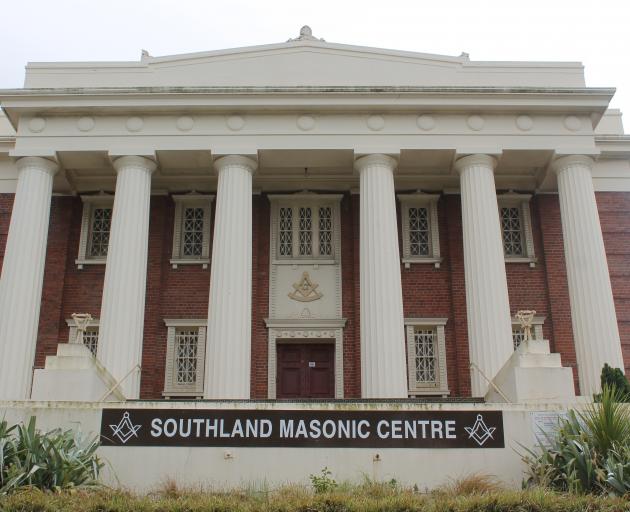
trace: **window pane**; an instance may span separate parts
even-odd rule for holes
[[[199,334],[197,329],[182,329],[175,332],[175,357],[176,379],[177,384],[195,384],[197,379],[197,358]]]
[[[430,241],[429,218],[428,208],[422,207],[409,207],[409,226],[410,248],[410,254],[413,256],[428,256],[430,253]]]
[[[319,252],[320,256],[332,256],[333,252],[332,247],[332,207],[319,207]]]
[[[204,211],[204,208],[198,207],[188,207],[184,209],[183,215],[182,238],[182,256],[187,257],[201,257],[203,252]]]
[[[292,215],[293,211],[292,208],[280,208],[279,213],[279,252],[280,256],[292,256],[293,250],[292,235],[293,237],[293,220]]]
[[[83,338],[83,343],[91,352],[95,357],[97,352],[98,340],[98,327],[92,327],[88,328],[84,331]]]
[[[512,329],[512,333],[514,349],[515,351],[518,347],[525,339],[524,331],[519,327],[514,326]]]
[[[521,223],[520,208],[516,207],[506,207],[501,209],[501,216],[503,243],[505,256],[523,256],[522,230]]]
[[[110,235],[112,208],[94,208],[92,212],[92,220],[90,228],[90,235],[88,255],[91,257],[107,257],[108,244]]]
[[[436,376],[437,358],[437,337],[434,329],[428,329],[416,328],[414,332],[415,358],[416,380],[417,384],[435,384],[437,380]]]
[[[299,207],[299,256],[312,256],[312,212],[311,208]]]

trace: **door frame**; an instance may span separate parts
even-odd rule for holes
[[[343,330],[347,319],[319,320],[308,319],[308,321],[292,319],[288,320],[277,320],[265,319],[268,330],[268,399],[276,399],[277,391],[276,383],[277,373],[277,346],[278,340],[318,344],[328,341],[334,343],[335,349],[334,353],[335,399],[344,399],[343,350]]]

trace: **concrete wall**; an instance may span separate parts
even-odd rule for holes
[[[140,491],[151,490],[170,478],[183,486],[212,486],[265,485],[274,486],[286,483],[308,483],[310,474],[318,473],[326,466],[331,470],[335,479],[359,482],[365,477],[386,481],[393,479],[407,485],[417,484],[420,489],[432,488],[449,480],[478,472],[495,476],[510,486],[519,487],[526,468],[519,455],[524,449],[520,446],[533,447],[535,442],[533,415],[540,411],[562,414],[567,409],[565,404],[513,405],[457,403],[444,404],[380,403],[311,404],[301,403],[141,402],[122,404],[106,404],[107,407],[125,407],[129,409],[162,408],[218,409],[317,410],[346,410],[477,411],[502,410],[505,434],[505,448],[497,449],[281,448],[241,448],[101,447],[98,454],[109,463],[103,474],[103,481],[109,485],[126,487]],[[0,402],[0,416],[12,422],[24,421],[36,414],[39,429],[66,428],[81,428],[84,433],[99,432],[103,404],[67,402]]]

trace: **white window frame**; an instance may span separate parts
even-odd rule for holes
[[[401,205],[402,261],[407,269],[413,264],[419,263],[432,264],[438,269],[442,261],[440,251],[438,213],[438,203],[440,196],[435,194],[415,193],[413,194],[399,194],[398,197]],[[418,208],[427,208],[430,235],[429,238],[429,255],[412,255],[411,250],[409,220],[409,209],[414,207]]]
[[[532,320],[532,334],[534,340],[544,340],[543,327],[546,317],[544,316],[535,316]],[[514,331],[521,331],[520,326],[520,321],[513,316],[511,320],[512,324],[512,340],[514,345]],[[516,346],[513,347],[516,349]]]
[[[66,318],[66,323],[69,328],[68,343],[72,344],[77,342],[77,338],[78,330],[76,322],[73,318]],[[92,318],[88,324],[87,329],[97,330],[100,335],[100,326],[98,318]]]
[[[166,398],[186,396],[187,397],[203,398],[205,359],[207,332],[207,319],[165,319],[164,321],[167,328],[167,345],[165,371],[163,396]],[[195,383],[185,385],[176,383],[175,358],[175,336],[177,329],[198,329],[197,368],[197,378]]]
[[[88,255],[88,249],[91,233],[92,218],[95,208],[111,208],[113,214],[114,195],[106,194],[100,194],[91,196],[81,195],[83,206],[81,228],[78,255],[75,261],[77,265],[78,269],[83,269],[85,265],[101,265],[106,263],[106,257],[92,257]]]
[[[535,255],[531,216],[530,203],[532,196],[528,194],[519,194],[511,193],[501,194],[497,196],[497,200],[499,212],[499,220],[501,231],[501,241],[503,246],[503,231],[501,225],[501,209],[513,207],[519,208],[522,233],[523,254],[518,256],[513,256],[505,255],[505,263],[528,263],[531,268],[535,267],[537,260]]]
[[[299,193],[288,195],[268,195],[271,205],[271,256],[272,264],[284,265],[307,264],[319,265],[336,264],[340,261],[341,232],[340,217],[340,201],[344,195],[338,194]],[[279,214],[280,208],[293,208],[293,221],[292,256],[279,256]],[[312,239],[313,255],[299,256],[299,207],[312,207]],[[319,211],[320,207],[332,207],[332,245],[332,255],[319,256]]]
[[[211,206],[214,199],[214,195],[190,194],[184,195],[173,195],[172,197],[175,203],[175,208],[172,255],[170,261],[172,268],[176,269],[180,265],[189,265],[193,264],[201,265],[206,270],[210,261],[210,250],[211,234],[210,230],[211,222]],[[182,239],[184,214],[185,208],[204,208],[203,228],[202,253],[200,257],[190,257],[182,255],[183,249]]]
[[[446,358],[445,335],[445,326],[447,322],[447,318],[407,318],[405,321],[405,326],[407,346],[407,370],[408,378],[409,396],[430,395],[446,396],[450,394],[448,387]],[[433,384],[419,384],[415,379],[415,330],[418,328],[433,329],[436,333],[438,367],[436,370],[437,381]]]

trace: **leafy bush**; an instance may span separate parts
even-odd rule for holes
[[[332,472],[326,467],[324,467],[321,472],[320,475],[312,474],[309,477],[311,481],[312,486],[316,493],[327,493],[331,492],[336,489],[338,485],[336,481],[332,477]]]
[[[24,487],[34,487],[44,490],[63,489],[72,487],[97,485],[98,474],[103,465],[95,453],[99,444],[97,439],[87,439],[81,433],[58,429],[43,433],[36,429],[36,419],[32,416],[27,426],[23,424],[10,426],[4,420],[0,422],[0,496]]]
[[[576,493],[609,493],[623,495],[630,490],[630,409],[624,404],[619,402],[621,395],[613,388],[605,387],[601,396],[601,402],[592,404],[582,412],[569,411],[567,419],[560,421],[559,429],[555,436],[546,435],[545,443],[540,443],[540,453],[528,449],[524,459],[529,468],[529,476],[525,485],[538,485],[561,491],[568,491]]]
[[[630,383],[620,368],[611,368],[606,362],[602,370],[601,377],[601,385],[602,389],[611,388],[618,390],[620,401],[630,402]]]

